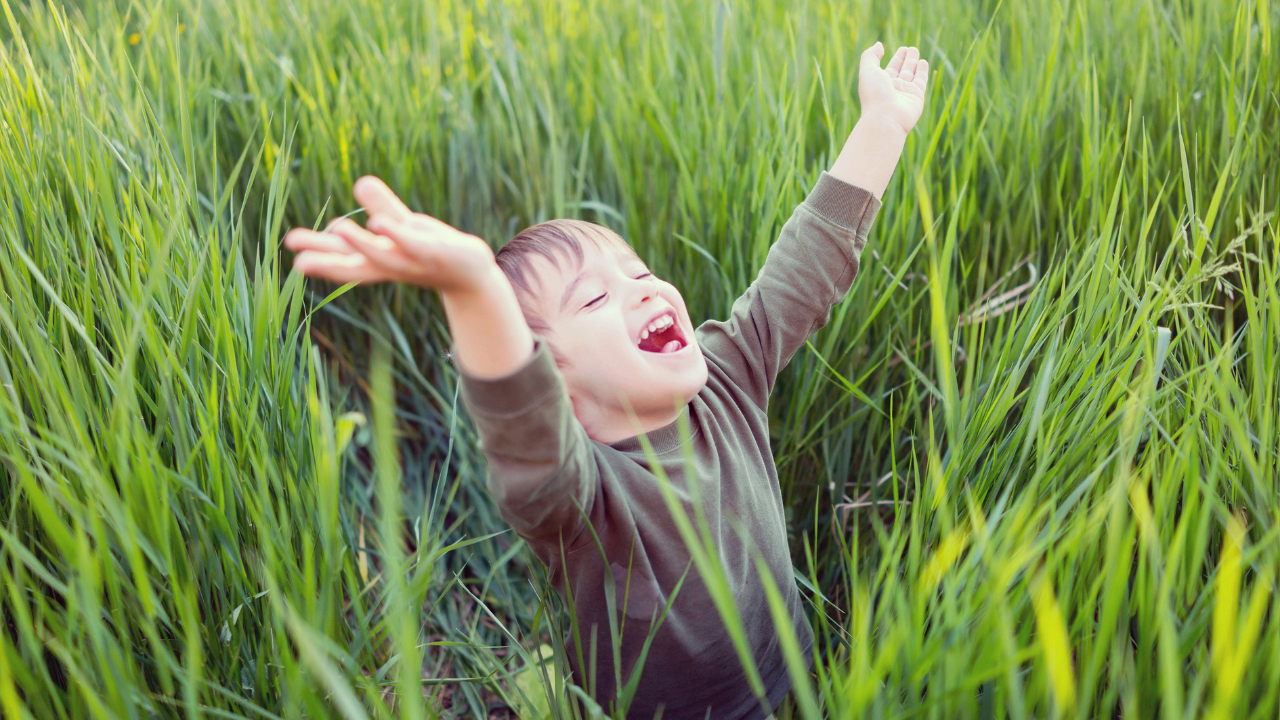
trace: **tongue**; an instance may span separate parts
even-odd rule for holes
[[[672,340],[667,343],[661,348],[660,353],[669,353],[677,351],[681,348],[681,344],[679,340]]]

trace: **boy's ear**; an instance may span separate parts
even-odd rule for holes
[[[557,369],[562,371],[567,365],[565,358],[556,350],[554,345],[548,341],[542,330],[533,330],[533,331],[539,342],[546,345],[548,351],[552,357]],[[570,388],[569,392],[572,398],[572,391]]]

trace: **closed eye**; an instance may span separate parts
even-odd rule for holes
[[[583,308],[589,308],[593,306],[607,298],[607,292],[593,299],[584,305]],[[635,278],[637,280],[652,276],[652,273],[645,273]]]

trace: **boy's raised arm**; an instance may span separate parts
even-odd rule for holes
[[[859,93],[863,113],[829,172],[838,179],[869,191],[878,199],[882,197],[902,154],[906,138],[917,122],[922,112],[928,76],[928,61],[920,59],[918,49],[914,47],[900,47],[885,69],[879,66],[884,53],[883,45],[878,42],[862,54],[859,77]]]
[[[885,69],[879,65],[885,51],[879,42],[863,53],[858,81],[863,113],[830,170],[824,174],[784,226],[756,280],[734,304],[729,320],[705,322],[699,329],[699,343],[710,362],[716,363],[762,407],[766,405],[778,374],[814,331],[826,324],[832,307],[844,297],[858,271],[861,253],[880,206],[880,201],[904,149],[906,137],[921,116],[929,67],[914,48],[900,48]]]
[[[304,274],[342,283],[407,282],[439,291],[462,377],[462,394],[478,430],[489,462],[489,487],[508,522],[523,536],[555,544],[559,538],[570,542],[583,524],[580,508],[590,507],[598,480],[588,438],[575,417],[561,377],[545,345],[535,342],[510,284],[498,266],[487,243],[431,217],[411,212],[382,181],[370,176],[357,181],[354,196],[369,213],[368,230],[348,218],[338,220],[322,233],[302,228],[292,229],[284,238],[285,247],[299,252],[293,263]]]

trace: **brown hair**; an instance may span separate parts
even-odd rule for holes
[[[523,230],[506,243],[495,255],[496,262],[522,300],[534,294],[529,275],[530,261],[535,255],[543,257],[555,267],[562,267],[561,260],[570,259],[576,266],[580,266],[584,259],[582,244],[584,238],[594,243],[599,247],[609,244],[622,247],[634,255],[634,250],[615,233],[603,226],[591,222],[572,219],[555,219],[534,225]],[[548,327],[521,302],[527,324],[535,331],[548,331]]]

